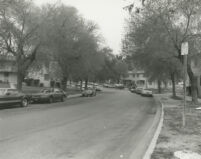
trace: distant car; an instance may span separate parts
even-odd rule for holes
[[[129,88],[130,92],[134,93],[135,92],[135,88],[130,88],[130,90]]]
[[[115,84],[115,88],[120,89],[124,89],[125,88],[123,84]]]
[[[63,90],[55,88],[54,89],[52,88],[44,88],[46,89],[42,89],[39,93],[32,94],[31,98],[32,102],[47,102],[52,103],[56,101],[58,101],[63,102],[65,97],[66,97],[66,93]]]
[[[100,92],[101,91],[103,90],[98,86],[95,86],[96,91]]]
[[[2,107],[6,106],[19,105],[23,107],[27,107],[29,103],[30,99],[30,96],[24,94],[20,92],[16,89],[8,88],[0,88],[0,106]]]
[[[150,90],[146,89],[142,89],[141,94],[142,96],[146,96],[151,97],[153,96],[153,92]]]
[[[140,94],[141,94],[143,89],[145,88],[141,87],[137,87],[134,91],[135,93]]]
[[[104,84],[103,87],[108,88],[115,88],[115,85],[113,84]]]
[[[96,89],[93,89],[89,88],[87,89],[82,91],[82,96],[85,97],[89,97],[96,96]]]
[[[109,84],[104,84],[103,87],[108,88],[109,88]]]

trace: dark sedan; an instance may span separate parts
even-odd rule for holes
[[[55,88],[56,89],[50,88],[45,88],[47,89],[43,89],[38,93],[32,94],[31,98],[32,102],[47,102],[52,103],[56,101],[60,101],[63,102],[65,97],[66,97],[66,96],[65,92],[59,89]]]
[[[10,106],[19,105],[23,107],[27,107],[29,103],[30,97],[24,94],[19,92],[17,89],[5,88],[0,88],[0,104],[1,108],[6,106]]]

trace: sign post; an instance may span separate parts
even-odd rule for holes
[[[186,83],[187,67],[187,57],[189,49],[188,44],[188,42],[184,42],[183,44],[182,42],[181,49],[181,54],[183,57],[183,81],[184,97],[184,103],[183,108],[182,119],[183,127],[185,127],[186,123],[185,111],[186,107]]]

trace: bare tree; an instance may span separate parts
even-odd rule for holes
[[[38,12],[37,8],[30,2],[32,1],[20,0],[15,0],[10,4],[0,8],[0,23],[1,27],[0,32],[1,47],[8,53],[6,54],[10,54],[16,58],[17,68],[17,87],[20,91],[22,88],[22,82],[26,72],[30,65],[35,59],[36,54],[41,44],[39,40],[38,32],[39,26],[39,17],[37,12]]]

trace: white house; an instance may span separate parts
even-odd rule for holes
[[[17,69],[15,59],[15,57],[11,56],[0,55],[0,83],[4,83],[17,84]]]
[[[146,77],[145,71],[141,70],[133,70],[128,72],[128,77],[124,78],[122,78],[123,83],[129,86],[130,85],[134,84],[139,87],[150,88],[157,88],[157,82],[153,81],[155,82],[148,81],[150,80]],[[171,86],[171,82],[168,82],[167,85],[169,87]],[[164,84],[163,85],[164,87]]]
[[[59,68],[57,62],[53,61],[49,62],[49,64],[45,64],[39,69],[31,69],[28,74],[27,77],[30,78],[37,80],[39,80],[41,85],[42,83],[44,87],[50,87],[50,83],[51,81],[60,82],[60,78],[58,77],[62,77],[60,75],[60,70],[57,68]]]

